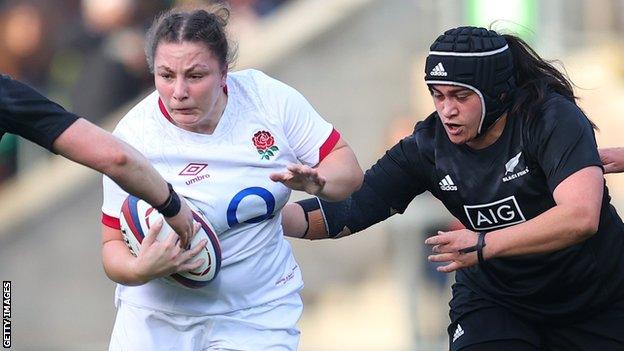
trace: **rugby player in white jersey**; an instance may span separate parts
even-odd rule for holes
[[[176,272],[193,269],[201,263],[191,259],[200,246],[184,251],[172,239],[143,246],[137,258],[133,257],[122,239],[118,218],[126,193],[108,179],[104,177],[103,226],[103,264],[108,277],[118,283],[115,301],[118,310],[109,350],[214,350],[296,350],[299,338],[296,323],[302,313],[302,303],[298,293],[303,287],[300,269],[282,232],[280,210],[287,202],[292,189],[303,190],[328,200],[343,199],[360,186],[363,176],[353,152],[332,125],[323,120],[302,95],[292,88],[255,70],[228,73],[230,54],[224,30],[229,12],[223,7],[213,14],[200,10],[189,12],[173,10],[158,18],[148,33],[146,52],[150,68],[154,73],[156,91],[139,103],[121,120],[114,133],[143,153],[163,176],[182,195],[194,202],[215,228],[221,242],[222,262],[220,274],[206,288],[190,289],[161,278]]]

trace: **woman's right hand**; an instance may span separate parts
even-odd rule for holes
[[[163,242],[156,240],[157,235],[160,231],[164,222],[162,219],[149,229],[148,235],[143,240],[137,258],[130,261],[130,268],[137,279],[143,283],[158,278],[181,272],[189,271],[198,268],[204,263],[204,259],[192,260],[207,244],[207,240],[203,240],[196,246],[188,250],[181,249],[178,243],[179,237],[176,233],[172,231]],[[199,229],[199,225],[200,224],[196,223],[194,229],[195,234]]]
[[[624,148],[620,147],[614,147],[612,148],[602,148],[598,149],[601,161],[603,164],[604,169],[604,173],[619,173],[624,171]]]

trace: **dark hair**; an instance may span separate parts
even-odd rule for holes
[[[170,43],[193,42],[204,43],[208,48],[216,57],[224,71],[228,70],[233,61],[235,55],[229,44],[225,30],[229,18],[230,12],[226,6],[221,6],[211,12],[201,9],[199,10],[187,11],[180,9],[173,9],[163,13],[155,19],[146,36],[145,51],[147,61],[150,72],[154,72],[154,58],[159,43],[163,42]]]
[[[513,101],[510,110],[510,114],[514,114],[518,113],[529,118],[536,115],[543,104],[549,90],[558,93],[576,105],[576,101],[578,98],[574,93],[573,88],[574,84],[569,79],[566,74],[558,70],[553,64],[555,61],[547,61],[542,58],[523,40],[515,35],[507,34],[501,34],[507,42],[512,54],[513,59],[516,72],[515,76],[517,87],[514,93]],[[596,125],[590,120],[592,127],[596,128]]]

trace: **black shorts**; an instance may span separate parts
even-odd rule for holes
[[[561,322],[557,324],[533,323],[517,315],[502,307],[492,306],[474,310],[457,318],[448,327],[449,342],[451,351],[458,351],[467,346],[500,340],[520,340],[535,346],[537,349],[546,351],[603,350],[615,351],[624,350],[624,300],[621,300],[585,319],[567,324]]]

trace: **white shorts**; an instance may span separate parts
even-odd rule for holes
[[[188,316],[161,312],[140,307],[120,301],[108,351],[189,350],[247,350],[251,351],[266,350],[297,350],[300,333],[296,326],[303,309],[302,300],[297,292],[283,298],[255,307],[237,311],[224,315],[202,316]]]

